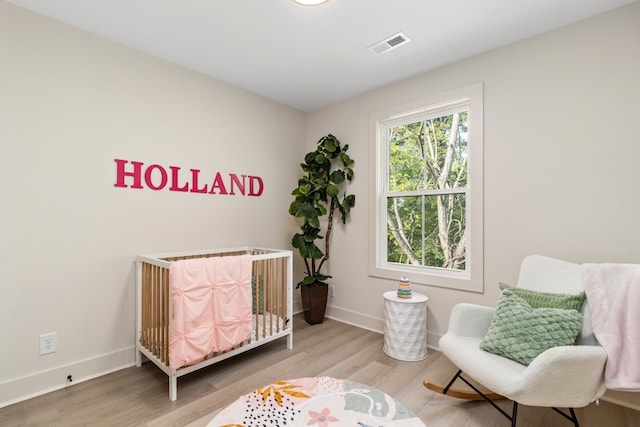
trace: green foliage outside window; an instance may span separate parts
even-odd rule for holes
[[[466,252],[466,197],[468,173],[467,156],[468,112],[463,109],[437,117],[424,118],[388,128],[388,152],[387,215],[387,261],[393,263],[408,264],[459,270],[465,270]]]

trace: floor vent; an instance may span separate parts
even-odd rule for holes
[[[368,48],[370,51],[376,55],[380,55],[403,45],[409,42],[411,40],[401,32],[388,37],[384,40],[373,45]]]

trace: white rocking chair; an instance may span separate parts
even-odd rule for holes
[[[439,341],[441,352],[460,369],[445,388],[425,382],[426,387],[454,397],[485,399],[511,421],[511,425],[515,427],[516,423],[518,404],[551,408],[580,427],[573,408],[583,407],[600,398],[605,393],[604,369],[607,356],[605,351],[597,342],[593,335],[588,305],[586,300],[583,306],[583,326],[575,345],[554,347],[541,353],[527,366],[504,357],[481,350],[480,343],[488,331],[495,309],[488,307],[464,303],[456,305],[451,312],[448,332]],[[517,287],[544,292],[575,294],[583,290],[581,270],[580,265],[539,255],[533,255],[523,259]],[[491,400],[504,397],[513,401],[513,409],[510,415]],[[477,394],[451,389],[457,379],[464,380]],[[472,379],[494,393],[483,393],[466,378]],[[569,408],[569,414],[556,408]]]

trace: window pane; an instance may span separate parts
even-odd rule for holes
[[[466,195],[463,193],[427,196],[393,197],[387,197],[387,262],[422,266],[435,267],[457,270],[464,270],[466,253],[465,206]]]
[[[468,115],[467,110],[439,117],[422,120],[390,128],[388,132],[389,150],[389,161],[388,188],[389,192],[406,191],[413,191],[423,189],[444,189],[465,187],[467,182],[467,159]]]

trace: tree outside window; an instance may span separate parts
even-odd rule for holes
[[[388,152],[388,167],[386,201],[387,245],[387,262],[459,270],[464,270],[466,263],[466,187],[468,175],[467,161],[468,109],[464,106],[451,112],[418,118],[412,117],[404,124],[386,126],[386,141]]]

